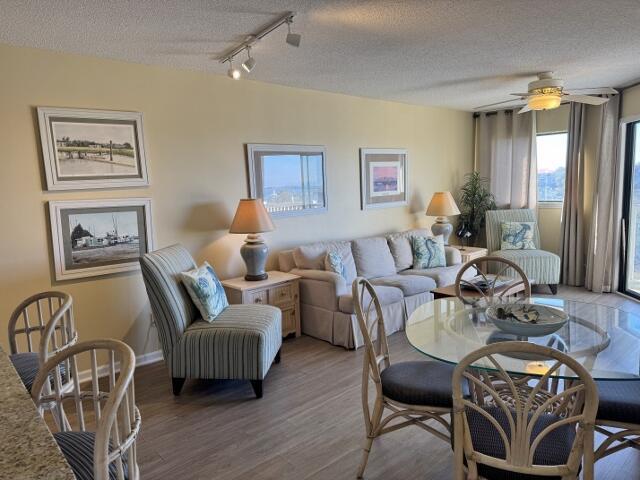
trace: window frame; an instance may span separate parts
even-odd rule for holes
[[[287,145],[275,144],[247,144],[247,166],[249,179],[249,198],[263,198],[258,196],[258,178],[262,176],[257,174],[257,167],[256,154],[263,156],[271,154],[275,155],[280,154],[296,154],[301,155],[310,154],[321,155],[322,159],[322,182],[324,206],[319,208],[305,208],[297,210],[274,212],[267,210],[272,217],[277,218],[283,218],[299,216],[312,215],[326,213],[328,209],[327,167],[326,156],[326,147],[318,145],[295,145],[291,144]],[[262,191],[264,191],[264,185],[262,185]]]
[[[537,163],[536,165],[536,189],[537,207],[540,209],[562,209],[564,204],[564,196],[562,201],[554,200],[551,201],[541,200],[538,197],[538,176]],[[538,136],[542,136],[563,134],[567,134],[567,151],[568,149],[568,130],[560,130],[556,131],[552,131],[542,132],[536,133],[536,143]],[[566,187],[566,155],[568,155],[568,150],[565,155],[565,189]],[[537,155],[537,147],[536,149],[536,157]]]

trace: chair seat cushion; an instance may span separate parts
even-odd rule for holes
[[[10,359],[20,378],[28,391],[31,392],[31,389],[39,369],[39,354],[36,352],[27,352],[25,353],[18,353],[10,355]]]
[[[70,432],[58,432],[53,434],[58,445],[78,480],[93,480],[95,432],[80,432],[72,431]],[[116,463],[114,462],[109,465],[109,480],[117,480],[117,474]],[[125,479],[128,479],[128,470],[125,456],[123,459],[123,468]]]
[[[387,305],[402,301],[404,297],[402,291],[398,288],[387,286],[375,285],[374,288],[381,305]],[[351,314],[355,313],[353,298],[351,294],[340,295],[338,299],[339,310],[344,313]],[[366,291],[364,296],[365,308],[370,300],[370,296]]]
[[[172,376],[182,378],[263,380],[282,344],[281,310],[269,305],[245,305],[231,305],[221,312],[211,324],[201,319],[195,321],[185,330],[172,354]]]
[[[529,279],[532,284],[555,284],[559,283],[560,269],[560,257],[553,253],[542,250],[498,250],[491,253],[491,256],[496,256],[510,260],[517,264],[522,269]]]
[[[382,391],[385,396],[398,402],[411,405],[423,405],[439,407],[452,407],[452,377],[454,366],[439,361],[410,361],[392,364],[381,372]]]
[[[412,275],[393,275],[372,279],[370,282],[374,285],[378,285],[399,288],[402,292],[404,296],[412,296],[421,293],[429,292],[436,288],[436,282],[431,278],[426,276]]]
[[[597,416],[597,420],[603,420],[637,424],[640,425],[640,382],[636,381],[598,381],[597,384],[599,395],[599,406]]]
[[[552,431],[542,439],[535,452],[533,458],[533,465],[561,465],[567,462],[576,434],[575,425],[563,425]],[[480,413],[467,407],[466,414],[473,445],[476,451],[497,458],[506,459],[506,454],[504,444],[497,429]],[[480,476],[494,480],[544,480],[555,479],[560,480],[560,477],[555,477],[520,474],[478,464],[478,468]],[[485,408],[486,412],[490,414],[500,425],[504,430],[509,440],[511,439],[511,430],[509,426],[508,417],[499,406]],[[560,420],[558,416],[550,414],[542,414],[536,422],[532,430],[531,438],[535,439],[538,434],[548,426]]]

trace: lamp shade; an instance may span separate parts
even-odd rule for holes
[[[426,211],[426,215],[433,216],[450,216],[459,215],[460,212],[450,192],[447,191],[443,192],[435,192]]]
[[[238,234],[253,234],[271,231],[275,229],[274,225],[269,214],[264,206],[262,199],[240,199],[233,221],[228,232]]]

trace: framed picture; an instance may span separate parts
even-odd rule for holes
[[[249,180],[249,193],[251,198],[262,198],[268,212],[275,217],[283,217],[327,212],[326,165],[324,146],[248,144],[247,149]]]
[[[47,190],[99,189],[125,187],[140,187],[149,185],[141,113],[112,111],[38,107],[38,120],[47,186]]]
[[[138,258],[153,249],[151,215],[151,200],[147,198],[130,198],[82,201],[50,201],[49,206],[56,280],[64,280],[103,275],[139,269]]]
[[[361,189],[361,208],[366,209],[391,207],[408,204],[407,179],[407,166],[408,158],[406,149],[376,149],[360,148]]]

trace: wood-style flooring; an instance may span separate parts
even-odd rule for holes
[[[180,397],[172,396],[170,379],[162,362],[138,368],[135,377],[137,402],[141,411],[143,424],[138,443],[138,454],[142,477],[146,480],[207,479],[223,480],[240,479],[340,480],[353,479],[360,459],[364,433],[360,395],[363,351],[350,351],[304,336],[284,341],[282,362],[272,367],[264,384],[264,398],[256,401],[249,382],[213,381],[187,381]],[[369,480],[451,479],[452,453],[450,446],[415,426],[385,435],[375,441],[365,475]],[[628,449],[598,462],[595,475],[598,480],[623,480],[640,479],[640,451]],[[602,303],[640,314],[640,304],[617,295],[597,295],[584,290],[561,287],[558,296],[595,303]],[[392,362],[424,358],[409,345],[403,331],[389,337]],[[542,287],[535,294],[548,293]]]

